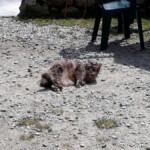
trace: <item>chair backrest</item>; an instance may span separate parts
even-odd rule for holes
[[[137,4],[136,0],[126,0],[130,2],[130,4],[131,8],[135,8]],[[122,1],[123,1],[124,0],[122,0]]]

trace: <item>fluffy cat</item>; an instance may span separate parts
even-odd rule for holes
[[[89,83],[92,83],[96,81],[96,78],[99,72],[102,65],[101,63],[97,63],[89,62],[83,63],[78,61],[66,60],[62,60],[54,62],[48,71],[42,74],[40,82],[40,86],[46,88],[48,88],[54,91],[58,91],[59,90],[61,91],[64,86],[73,86],[79,87]]]

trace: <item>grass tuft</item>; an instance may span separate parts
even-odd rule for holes
[[[47,124],[45,124],[37,123],[36,126],[36,128],[41,129],[49,129],[51,127]]]
[[[110,139],[105,137],[98,137],[96,138],[97,142],[102,143],[108,142]]]
[[[28,141],[34,138],[36,136],[32,133],[27,133],[29,134],[24,134],[20,136],[20,139],[24,141]]]
[[[99,119],[95,121],[95,124],[98,128],[103,129],[110,129],[118,127],[118,125],[116,121],[111,119],[101,118],[103,119]]]
[[[24,118],[20,120],[19,121],[18,125],[21,126],[29,126],[37,124],[39,122],[38,119]]]
[[[18,125],[21,126],[34,126],[38,129],[48,129],[51,127],[47,124],[45,124],[39,123],[41,122],[37,119],[28,118],[24,118],[20,120],[19,121]]]

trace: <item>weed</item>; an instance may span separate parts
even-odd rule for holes
[[[20,126],[34,126],[38,129],[48,129],[51,127],[47,124],[41,124],[39,120],[37,119],[28,118],[24,118],[20,120],[18,124]]]
[[[47,124],[45,124],[37,123],[36,126],[36,128],[41,129],[49,129],[51,127]]]
[[[18,125],[21,126],[29,126],[33,125],[38,124],[39,120],[38,122],[38,119],[24,118],[20,120],[19,121]]]
[[[64,143],[63,145],[64,149],[68,150],[67,149],[69,150],[73,148],[72,147],[69,143]]]
[[[110,140],[109,138],[103,137],[98,137],[96,138],[97,142],[104,143]]]
[[[101,118],[103,119],[99,119],[95,121],[95,124],[98,128],[103,129],[109,129],[118,127],[118,125],[116,121],[111,119]]]
[[[20,139],[24,141],[28,140],[28,141],[34,138],[36,136],[32,133],[27,133],[29,134],[25,133],[27,134],[22,134],[20,137]]]
[[[65,112],[63,111],[65,110],[57,108],[55,109],[50,110],[52,111],[52,113],[61,115]]]

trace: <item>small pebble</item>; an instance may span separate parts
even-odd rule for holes
[[[106,148],[106,145],[102,145],[102,148]]]
[[[42,147],[47,147],[47,145],[46,144],[42,144]]]

